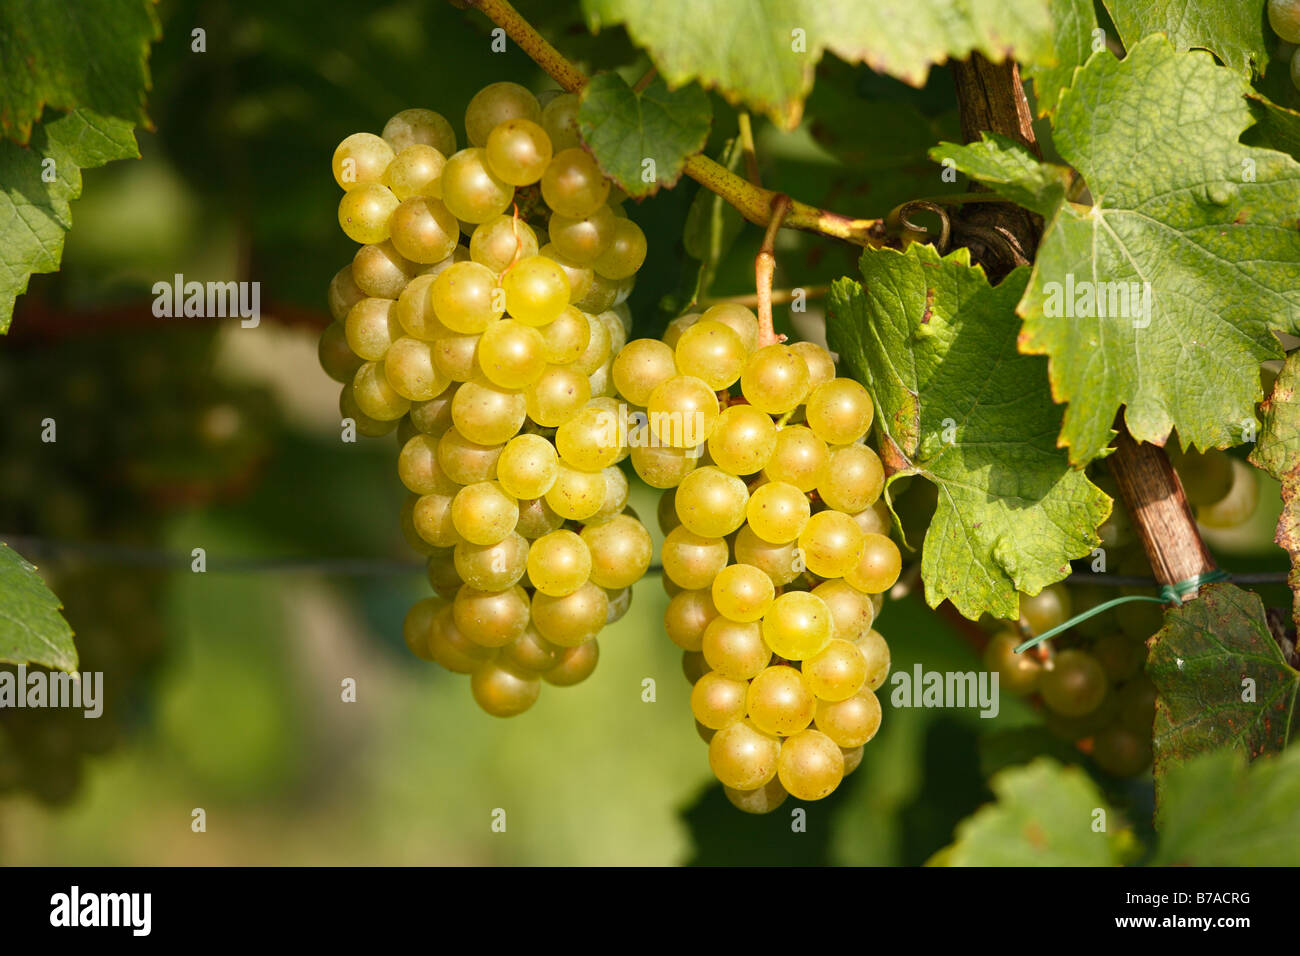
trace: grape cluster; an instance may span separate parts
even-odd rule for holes
[[[611,364],[632,325],[624,302],[646,255],[646,239],[579,139],[576,96],[560,93],[543,105],[526,88],[506,82],[489,85],[471,99],[464,119],[469,146],[458,150],[456,133],[444,117],[427,109],[408,109],[390,118],[381,136],[359,132],[343,140],[333,158],[334,177],[345,191],[337,214],[343,231],[362,246],[331,283],[328,300],[335,321],[320,337],[320,363],[342,386],[340,410],[366,436],[398,431],[398,476],[410,494],[401,517],[411,545],[428,557],[428,577],[436,596],[416,602],[405,620],[404,637],[413,654],[470,677],[472,696],[487,713],[510,717],[533,706],[543,680],[557,686],[576,684],[591,674],[598,660],[597,632],[627,611],[633,585],[651,564],[651,536],[627,505],[630,484],[618,465],[628,454],[610,379]]]
[[[874,692],[889,673],[889,647],[873,625],[883,594],[898,578],[901,560],[879,500],[885,478],[881,461],[863,441],[875,415],[871,399],[860,383],[837,376],[831,353],[813,343],[765,344],[756,315],[741,305],[721,304],[673,320],[662,340],[629,341],[612,365],[614,386],[631,406],[631,463],[648,484],[665,490],[660,508],[664,581],[671,598],[664,617],[667,634],[684,651],[683,668],[692,685],[691,704],[700,736],[709,743],[709,762],[732,804],[747,812],[768,813],[790,794],[803,801],[824,798],[856,767],[880,723],[882,710]]]

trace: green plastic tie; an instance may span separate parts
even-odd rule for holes
[[[1147,602],[1163,604],[1173,604],[1180,603],[1184,597],[1195,592],[1203,585],[1228,580],[1230,576],[1225,571],[1215,569],[1161,588],[1158,597],[1139,595],[1122,596],[1099,604],[1073,617],[1061,624],[1024,642],[1015,648],[1016,653],[1023,652],[1052,637],[1069,629],[1079,623],[1116,606],[1130,602]]]

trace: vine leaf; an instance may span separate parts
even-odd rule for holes
[[[70,200],[79,197],[82,187],[81,170],[123,158],[138,158],[139,154],[131,124],[80,110],[37,125],[27,148],[0,139],[0,243],[6,251],[0,263],[0,333],[8,332],[16,297],[26,289],[31,273],[56,271],[60,264],[65,234],[71,226]]]
[[[677,182],[687,159],[704,148],[712,121],[712,108],[706,93],[695,84],[671,91],[658,79],[641,92],[634,91],[617,73],[604,73],[592,78],[582,92],[578,120],[583,138],[602,168],[628,195],[638,199],[656,193],[660,187],[671,187]],[[653,162],[651,177],[645,178],[647,161]]]
[[[1146,669],[1157,690],[1153,745],[1156,780],[1159,788],[1173,767],[1209,750],[1228,749],[1241,751],[1249,760],[1284,749],[1292,733],[1300,674],[1290,666],[1269,630],[1261,598],[1226,582],[1203,587],[1198,599],[1166,612],[1164,626],[1156,633]]]
[[[1144,38],[1157,33],[1166,35],[1179,50],[1204,49],[1213,52],[1222,63],[1248,78],[1254,65],[1264,64],[1268,55],[1267,45],[1272,36],[1259,2],[1224,3],[1220,0],[1103,0],[1126,48],[1131,48]]]
[[[1037,115],[1046,116],[1054,111],[1062,91],[1070,86],[1076,69],[1083,65],[1093,51],[1094,33],[1098,26],[1093,0],[1050,0],[1050,10],[1053,23],[1054,62],[1047,64],[1029,63],[1024,68],[1025,77],[1033,79],[1037,103]]]
[[[1111,812],[1095,783],[1079,767],[1064,767],[1049,758],[1041,757],[1030,763],[998,772],[989,781],[997,801],[982,807],[956,827],[954,842],[937,853],[931,865],[962,866],[1119,866],[1131,858],[1136,845],[1130,829],[1114,827],[1109,820],[1102,831],[1093,829],[1101,810],[1109,819]]]
[[[1014,201],[1028,193],[1046,222],[1033,274],[1017,312],[1025,318],[1021,350],[1049,356],[1053,396],[1069,403],[1060,439],[1077,465],[1108,453],[1115,416],[1123,405],[1129,431],[1139,440],[1162,445],[1175,425],[1186,444],[1221,447],[1239,442],[1261,396],[1258,363],[1283,354],[1272,330],[1300,331],[1300,236],[1295,217],[1300,204],[1300,165],[1284,153],[1242,145],[1237,139],[1251,122],[1245,79],[1200,52],[1180,53],[1158,35],[1137,43],[1122,62],[1106,53],[1094,54],[1059,101],[1054,138],[1061,155],[1083,175],[1095,201],[1093,206],[1080,206],[1042,188],[1055,176],[1020,146],[1002,138],[967,147],[942,144],[931,155],[948,158]]]
[[[152,0],[83,0],[71,5],[38,0],[12,0],[0,5],[0,136],[25,144],[46,106],[65,111],[83,108],[136,125],[148,125],[144,110],[145,92],[150,86],[148,66],[150,43],[159,36],[159,26]]]
[[[1300,359],[1294,353],[1286,361],[1275,383],[1271,395],[1262,405],[1263,425],[1249,460],[1279,481],[1283,506],[1274,541],[1290,554],[1292,567],[1287,581],[1293,592],[1293,619],[1300,624],[1300,397],[1297,392],[1300,381]]]
[[[1239,753],[1219,752],[1203,755],[1194,761],[1170,771],[1156,821],[1160,836],[1152,866],[1294,866],[1300,858],[1300,749],[1290,749],[1281,754],[1247,763]]]
[[[57,596],[50,591],[33,566],[5,544],[0,543],[0,662],[19,665],[36,664],[71,673],[79,665],[71,628],[59,612],[62,606]]]
[[[1013,55],[1022,63],[1053,63],[1054,57],[1049,0],[889,0],[753,0],[739,5],[732,0],[697,0],[691,3],[665,3],[660,0],[582,0],[591,30],[623,22],[634,42],[648,50],[664,78],[674,87],[697,79],[706,88],[715,88],[733,105],[745,104],[767,114],[779,127],[792,130],[799,122],[803,101],[812,87],[814,70],[826,50],[851,63],[861,62],[916,86],[924,85],[931,65],[977,52],[999,62]]]
[[[1012,620],[1019,614],[1017,591],[1033,594],[1068,575],[1070,559],[1087,555],[1097,543],[1095,530],[1109,512],[1109,499],[1054,446],[1061,412],[1050,400],[1044,360],[1017,352],[1018,321],[1013,309],[1026,285],[1028,270],[1019,268],[996,287],[989,285],[982,268],[970,266],[969,250],[961,247],[942,260],[930,245],[914,244],[903,254],[890,250],[867,250],[860,261],[864,283],[842,278],[831,288],[828,343],[873,395],[891,482],[903,475],[922,475],[937,486],[939,502],[923,545],[922,576],[931,607],[948,598],[966,618],[976,619],[984,612]]]

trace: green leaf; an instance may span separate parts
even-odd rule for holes
[[[704,147],[712,121],[712,108],[707,95],[695,84],[671,91],[659,79],[637,93],[616,73],[605,73],[592,78],[582,92],[578,120],[583,138],[604,172],[632,197],[639,198],[653,194],[663,187],[671,188],[679,179],[686,160]],[[644,178],[646,160],[653,161],[653,172],[648,182]]]
[[[964,173],[992,187],[1002,196],[1046,217],[1052,216],[1065,200],[1072,176],[1071,171],[1065,167],[1040,162],[1026,147],[1001,134],[984,131],[982,141],[966,145],[944,142],[930,150],[931,158],[944,165],[954,165]]]
[[[1263,426],[1249,460],[1281,483],[1282,512],[1278,519],[1275,542],[1290,554],[1291,566],[1288,583],[1293,593],[1293,620],[1300,622],[1300,397],[1297,393],[1300,382],[1300,357],[1293,353],[1287,359],[1274,385],[1271,395],[1262,405]]]
[[[1063,767],[1045,756],[1027,765],[998,772],[989,782],[997,801],[981,808],[956,828],[954,843],[940,852],[940,860],[947,866],[1108,866],[1121,865],[1130,854],[1131,838],[1128,830],[1117,828],[1113,815],[1094,782],[1079,767]],[[1104,819],[1104,829],[1094,829]]]
[[[1157,33],[1166,35],[1179,50],[1204,49],[1211,51],[1228,67],[1247,76],[1267,59],[1267,44],[1273,38],[1262,9],[1262,2],[1224,2],[1220,0],[1103,0],[1126,48],[1131,49],[1142,39]]]
[[[843,278],[831,289],[828,342],[877,403],[877,427],[882,433],[882,456],[893,471],[890,482],[903,475],[920,474],[938,486],[939,502],[923,545],[922,576],[931,607],[948,598],[966,618],[977,619],[984,611],[1007,620],[1019,616],[1017,591],[1033,594],[1069,574],[1069,560],[1088,554],[1097,542],[1095,530],[1109,512],[1109,499],[1054,446],[1061,415],[1049,396],[1045,362],[1016,351],[1019,322],[1013,310],[1027,280],[1027,269],[1016,270],[997,287],[990,287],[982,269],[970,266],[968,249],[960,248],[942,260],[930,245],[914,244],[904,253],[870,249],[861,257],[862,284]]]
[[[1056,117],[1055,142],[1062,156],[1084,176],[1095,203],[1090,207],[1058,201],[1047,220],[1030,284],[1017,310],[1026,319],[1020,345],[1026,352],[1049,354],[1054,397],[1068,403],[1061,439],[1078,465],[1106,453],[1117,412],[1125,405],[1125,422],[1136,439],[1161,444],[1175,425],[1183,442],[1201,447],[1234,445],[1261,396],[1258,363],[1282,355],[1272,329],[1300,331],[1300,235],[1295,214],[1300,205],[1300,165],[1283,153],[1240,145],[1238,138],[1250,122],[1245,79],[1201,53],[1179,53],[1161,36],[1139,42],[1122,62],[1104,53],[1094,55],[1062,96]],[[999,174],[1016,177],[1017,190],[1039,196],[1047,175],[1031,166],[1027,151],[1000,142]],[[949,150],[960,168],[970,158],[974,175],[990,160],[986,155]],[[1107,316],[1091,317],[1090,301],[1105,299]],[[1149,314],[1144,315],[1143,288],[1150,288]]]
[[[18,665],[35,664],[70,673],[76,670],[78,660],[72,630],[60,613],[61,603],[36,572],[36,568],[7,546],[0,542],[0,662]]]
[[[1156,633],[1146,670],[1158,690],[1153,742],[1156,779],[1159,786],[1172,767],[1206,751],[1224,749],[1240,750],[1249,759],[1283,750],[1291,735],[1300,674],[1287,663],[1267,624],[1259,596],[1226,583],[1205,586],[1196,600],[1166,612],[1164,626]]]
[[[1152,866],[1294,866],[1300,859],[1300,748],[1246,764],[1240,753],[1220,752],[1205,755],[1169,773],[1158,816],[1159,838]]]
[[[33,126],[46,106],[65,111],[85,109],[135,125],[149,124],[144,111],[145,93],[150,86],[148,64],[150,44],[159,34],[158,21],[151,0],[79,0],[74,4],[52,3],[47,0],[8,0],[0,6],[0,135],[26,144]]]
[[[743,104],[766,113],[778,125],[789,130],[797,125],[817,64],[826,50],[851,63],[861,62],[917,86],[924,84],[931,65],[950,58],[961,59],[976,51],[997,62],[1013,55],[1022,63],[1051,63],[1054,58],[1048,0],[881,0],[869,3],[853,0],[708,0],[687,3],[665,3],[660,0],[582,0],[592,30],[622,22],[635,42],[648,50],[664,78],[674,87],[697,79],[704,87],[715,88],[733,105]]]
[[[38,125],[27,147],[0,140],[0,243],[6,250],[0,266],[0,334],[9,330],[15,298],[26,289],[30,274],[57,271],[61,258],[65,232],[71,228],[70,201],[80,195],[82,188],[81,170],[124,158],[138,158],[139,154],[130,123],[80,110]]]
[[[1055,50],[1054,62],[1047,64],[1028,63],[1024,68],[1025,76],[1033,80],[1037,103],[1037,114],[1042,117],[1054,111],[1061,92],[1072,84],[1075,70],[1085,63],[1093,51],[1093,33],[1098,27],[1093,0],[1050,0],[1050,10],[1054,28],[1052,36]]]

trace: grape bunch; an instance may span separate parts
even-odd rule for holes
[[[401,516],[405,536],[426,561],[434,596],[415,603],[405,619],[404,636],[413,654],[468,676],[479,707],[496,716],[518,715],[537,701],[542,683],[574,685],[593,673],[598,657],[597,632],[628,611],[632,586],[651,564],[651,536],[628,506],[629,482],[618,465],[628,454],[610,379],[611,364],[632,325],[625,301],[646,255],[646,239],[579,139],[576,95],[557,94],[543,107],[528,89],[502,81],[475,94],[465,113],[466,149],[445,117],[426,109],[407,109],[388,120],[381,136],[359,132],[344,139],[333,157],[334,178],[345,191],[337,214],[343,231],[362,246],[329,285],[329,305],[335,321],[321,336],[319,356],[326,373],[343,384],[339,408],[362,435],[398,434],[397,476],[410,493]]]
[[[884,477],[881,461],[864,442],[875,411],[866,389],[851,379],[836,377],[833,356],[817,344],[765,342],[756,316],[744,306],[726,303],[673,320],[662,340],[630,341],[613,362],[614,387],[633,408],[629,438],[633,467],[648,484],[665,490],[660,507],[664,584],[671,598],[665,614],[665,632],[681,648],[698,732],[709,745],[709,762],[732,804],[749,813],[770,812],[790,794],[803,801],[824,798],[856,767],[882,720],[876,693],[889,671],[889,648],[873,625],[884,592],[896,582],[902,560],[880,500]]]

